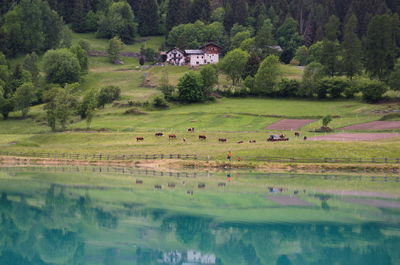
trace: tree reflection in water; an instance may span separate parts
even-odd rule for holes
[[[347,224],[343,223],[274,223],[258,224],[221,222],[209,217],[174,214],[162,209],[150,209],[138,208],[134,215],[123,207],[119,207],[118,211],[106,210],[95,205],[89,195],[78,197],[70,195],[61,187],[51,186],[42,200],[33,199],[20,195],[9,195],[2,193],[0,201],[0,264],[9,265],[18,265],[33,264],[38,265],[137,264],[205,264],[246,265],[332,265],[336,264],[347,265],[364,264],[383,265],[400,264],[398,248],[400,244],[399,226],[380,223]],[[99,257],[94,263],[87,255],[88,241],[92,240],[85,231],[89,229],[95,233],[105,233],[110,240],[102,243],[94,254]],[[132,244],[125,243],[124,249],[129,249],[128,254],[122,252],[123,238],[117,241],[110,239],[127,232],[132,232],[132,237],[140,235],[140,238],[132,238]],[[146,220],[147,224],[127,226],[121,233],[119,225],[124,220],[133,223]],[[334,211],[327,204],[328,198],[321,197],[320,211]]]

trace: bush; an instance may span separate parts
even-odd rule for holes
[[[103,88],[102,88],[99,92],[97,96],[97,103],[98,107],[104,107],[104,105],[108,103],[112,103],[115,100],[119,99],[121,90],[119,87],[113,86],[108,86]]]
[[[285,78],[281,80],[281,81],[278,85],[278,96],[285,97],[291,97],[297,95],[301,85],[299,81],[294,79],[287,79]]]
[[[153,101],[152,105],[157,108],[168,108],[169,106],[165,99],[161,97],[156,97]]]
[[[382,82],[375,80],[370,80],[370,81],[362,85],[361,91],[363,95],[363,99],[367,102],[371,103],[375,103],[379,101],[383,98],[383,94],[385,94],[387,90],[387,87]]]
[[[79,61],[76,56],[72,52],[67,49],[60,49],[56,50],[49,50],[44,56],[44,69],[46,76],[47,82],[52,83],[63,85],[67,83],[71,83],[78,82],[80,78],[80,73],[81,69]]]
[[[319,98],[325,98],[328,93],[332,98],[339,98],[345,90],[349,85],[348,81],[346,79],[339,77],[325,77],[319,82],[318,83],[316,91],[318,95]]]
[[[196,102],[200,102],[204,100],[204,88],[202,80],[199,74],[195,72],[188,72],[181,78],[180,79],[178,85],[178,93],[179,93],[178,97],[179,101],[184,102],[192,103]]]

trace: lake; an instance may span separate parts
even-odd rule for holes
[[[174,170],[166,171],[138,168],[60,166],[56,167],[2,166],[0,172],[0,265],[46,264],[71,265],[179,264],[184,265],[209,264],[240,265],[331,265],[381,265],[400,264],[400,177],[395,174],[320,173],[286,172],[220,171],[215,172],[188,170],[183,172]]]

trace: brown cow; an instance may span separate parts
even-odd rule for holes
[[[256,140],[250,140],[249,143],[256,143]]]
[[[300,133],[298,132],[296,132],[294,133],[295,137],[299,137],[300,135]]]
[[[186,193],[189,195],[193,195],[193,190],[188,190]]]
[[[238,141],[240,142],[236,142],[239,144],[245,143],[242,141]]]
[[[195,128],[191,127],[193,128],[188,128],[187,131],[190,132],[194,132],[195,130]]]
[[[177,136],[174,134],[170,134],[169,137],[169,139],[176,139]]]
[[[218,183],[218,187],[225,187],[226,185],[227,184],[223,182],[219,182],[221,183]]]
[[[136,140],[139,141],[144,141],[144,137],[136,137]]]
[[[160,137],[164,135],[162,132],[157,132],[159,133],[155,133],[155,136]]]
[[[175,188],[176,184],[174,183],[168,183],[168,187],[171,188]]]
[[[141,180],[137,179],[136,182],[136,184],[143,184],[143,180]]]
[[[204,135],[199,135],[199,139],[201,140],[205,140],[208,138]]]
[[[227,139],[225,138],[219,138],[218,141],[221,142],[227,142]]]
[[[307,136],[304,136],[303,140],[307,140]]]
[[[199,183],[198,186],[199,189],[205,188],[206,185],[203,183]]]
[[[160,185],[155,185],[154,188],[157,189],[162,189],[162,186]]]

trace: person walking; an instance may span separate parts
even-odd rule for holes
[[[233,155],[231,151],[229,151],[227,155],[227,158],[230,162]]]

